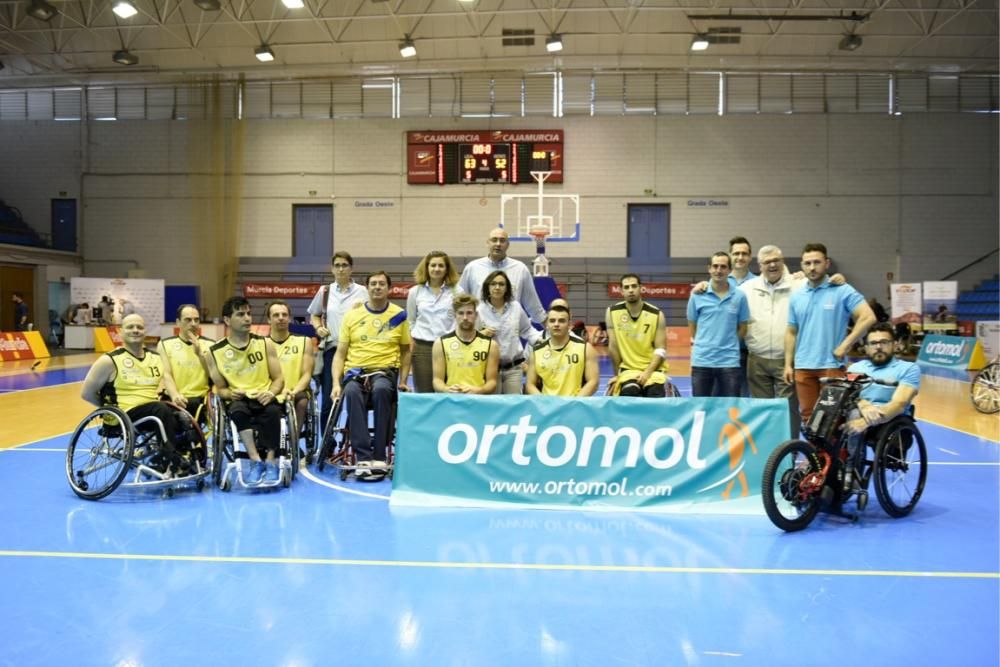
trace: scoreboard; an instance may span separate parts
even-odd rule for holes
[[[563,130],[511,130],[506,131],[428,131],[407,133],[407,182],[414,185],[429,184],[476,184],[497,183],[506,184],[535,183],[530,171],[552,171],[548,183],[563,183]]]

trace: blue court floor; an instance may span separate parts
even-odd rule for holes
[[[528,665],[1000,665],[1000,444],[923,422],[930,460],[926,493],[910,518],[890,520],[873,501],[857,524],[822,516],[806,531],[784,535],[763,516],[708,516],[566,511],[421,510],[389,508],[390,482],[359,483],[308,470],[287,490],[265,493],[180,492],[174,499],[122,489],[98,503],[77,499],[64,479],[66,435],[0,452],[0,556],[6,588],[0,607],[4,627],[0,665],[103,665],[129,667],[188,664],[314,666],[325,665],[515,666]],[[15,430],[3,425],[5,442]]]

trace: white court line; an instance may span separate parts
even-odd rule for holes
[[[16,448],[0,449],[0,453],[5,452],[12,452],[16,451],[27,452],[54,452],[65,453],[67,448],[38,448],[24,449],[20,446]]]
[[[935,462],[929,461],[928,465],[958,466],[1000,466],[1000,462],[955,462],[945,461]]]
[[[385,496],[367,492],[359,491],[330,483],[315,476],[306,468],[299,470],[298,474],[303,476],[313,482],[341,492],[352,494],[365,497],[383,500],[389,500],[389,496]]]
[[[957,452],[943,448],[939,447],[937,449],[942,452],[953,456],[959,456],[961,455]]]
[[[925,422],[939,427],[955,431],[977,439],[982,440],[996,444],[1000,444],[1000,440],[996,440],[990,437],[968,431],[951,426],[943,424],[925,418],[921,418],[915,421],[919,427],[920,422]]]
[[[58,438],[70,435],[75,431],[70,431],[50,436],[32,441],[11,446],[12,447],[0,447],[0,452],[9,451],[13,451],[21,449],[33,444],[50,440],[54,438]],[[65,451],[65,449],[61,449],[60,451]],[[35,450],[39,452],[44,450]]]

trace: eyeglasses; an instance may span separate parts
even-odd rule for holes
[[[333,268],[336,269],[340,270],[352,268],[350,264],[332,264]]]
[[[894,345],[894,341],[890,339],[884,339],[886,340],[869,341],[865,344],[869,347],[876,348],[890,348]]]

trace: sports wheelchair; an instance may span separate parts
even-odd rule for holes
[[[980,412],[987,414],[992,414],[1000,411],[1000,357],[996,357],[973,378],[970,388],[970,398],[975,408]]]
[[[859,513],[867,506],[869,481],[874,477],[876,496],[883,510],[893,518],[903,518],[913,510],[922,495],[927,476],[927,454],[923,436],[917,428],[912,413],[900,415],[853,438],[842,429],[857,405],[861,391],[872,382],[892,387],[896,384],[861,375],[850,378],[821,378],[823,385],[810,421],[804,428],[805,440],[788,440],[771,453],[764,468],[762,488],[763,503],[769,519],[782,530],[793,532],[806,528],[820,510],[855,521],[858,515],[843,512],[843,505],[853,498]],[[868,460],[869,447],[874,456]]]
[[[347,414],[344,393],[340,395],[332,407],[326,424],[323,431],[322,442],[317,460],[317,469],[322,472],[327,465],[335,467],[341,480],[345,480],[352,474],[366,481],[379,481],[386,477],[393,478],[396,415],[398,400],[398,387],[392,401],[386,450],[385,471],[366,469],[367,475],[358,475],[360,467],[350,439],[350,429]],[[361,382],[364,390],[367,412],[372,410],[371,397],[373,380],[378,377],[389,377],[396,388],[397,382],[395,374],[386,370],[376,370],[356,374],[345,381],[344,386],[349,382]],[[369,420],[369,435],[374,440],[374,425]]]
[[[245,448],[239,437],[236,425],[229,416],[224,403],[217,393],[212,394],[213,412],[216,416],[213,448],[214,460],[212,470],[214,484],[226,493],[237,486],[244,489],[268,489],[280,486],[288,488],[298,472],[300,461],[300,452],[296,442],[292,441],[291,434],[298,432],[293,405],[284,404],[280,427],[279,443],[276,455],[279,474],[277,480],[262,480],[258,483],[251,483],[245,478],[243,467],[240,462],[250,460]],[[259,435],[255,426],[255,442],[260,442]]]
[[[678,388],[670,381],[670,377],[668,375],[664,384],[665,398],[678,398],[682,396]],[[620,392],[621,388],[616,380],[612,380],[608,384],[605,391],[605,396],[621,396]]]
[[[154,416],[143,417],[134,421],[120,408],[108,405],[94,410],[78,425],[68,445],[66,461],[67,479],[73,491],[82,499],[97,500],[106,497],[120,486],[162,490],[171,498],[176,487],[193,482],[199,491],[204,488],[205,480],[212,471],[212,461],[204,434],[189,413],[170,403],[177,411],[183,429],[174,438],[178,452],[185,464],[184,469],[175,472],[169,468],[170,463],[162,452],[163,443],[169,441],[162,420]]]
[[[300,449],[300,459],[309,465],[317,458],[323,426],[321,422],[321,412],[319,402],[321,388],[315,380],[310,383],[308,400],[304,423],[299,425],[299,439],[303,441],[303,445]]]

